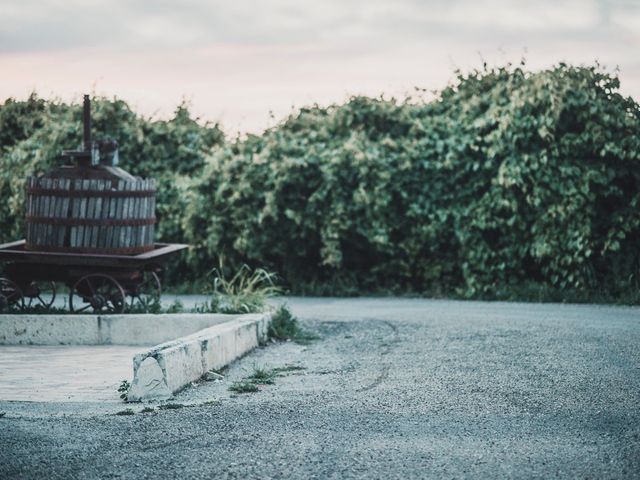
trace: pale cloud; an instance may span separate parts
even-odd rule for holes
[[[620,66],[624,92],[640,97],[640,1],[628,0],[422,0],[327,0],[309,3],[299,0],[169,1],[3,0],[0,4],[0,97],[24,97],[34,88],[44,96],[58,95],[67,100],[93,87],[97,93],[122,97],[147,114],[169,115],[183,96],[192,100],[194,111],[207,119],[220,120],[229,130],[256,131],[270,124],[270,110],[279,118],[296,105],[342,101],[352,94],[401,96],[416,86],[432,89],[444,87],[456,67],[464,69],[478,66],[483,58],[492,64],[517,61],[525,55],[531,68],[542,68],[558,62],[591,63],[597,59],[610,67]]]
[[[448,25],[471,26],[483,29],[497,29],[507,31],[541,31],[588,29],[597,25],[599,18],[597,3],[580,0],[567,0],[556,2],[545,1],[525,2],[519,2],[516,8],[514,1],[504,0],[493,0],[486,2],[453,2],[440,9],[438,15],[441,22]]]

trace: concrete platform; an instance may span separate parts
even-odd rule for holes
[[[224,314],[179,314],[137,315],[107,316],[85,315],[0,315],[0,400],[17,401],[120,401],[117,387],[123,379],[132,383],[129,399],[133,401],[166,400],[186,386],[202,377],[208,370],[222,368],[253,349],[266,339],[269,319],[269,314],[232,315]]]
[[[140,351],[140,347],[124,346],[0,346],[0,400],[7,401],[50,402],[104,402],[121,403],[117,389],[122,380],[132,378],[132,356]]]

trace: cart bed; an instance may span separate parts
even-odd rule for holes
[[[181,250],[186,249],[189,245],[179,244],[155,243],[154,249],[144,253],[132,255],[113,255],[109,254],[48,252],[25,250],[25,240],[17,241],[0,245],[0,262],[13,262],[46,265],[57,265],[82,266],[137,269],[162,262],[169,255]]]

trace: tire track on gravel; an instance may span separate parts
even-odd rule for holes
[[[363,387],[356,390],[356,392],[365,392],[376,388],[388,378],[390,370],[390,363],[382,361],[400,341],[398,325],[390,321],[373,319],[364,319],[364,322],[372,321],[380,324],[380,323],[390,328],[391,332],[391,338],[385,338],[381,344],[380,343],[381,350],[380,354],[382,367],[379,375],[370,383]]]

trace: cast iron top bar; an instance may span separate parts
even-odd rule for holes
[[[92,148],[93,148],[91,136],[91,104],[89,95],[84,95],[83,102],[83,150],[79,151],[64,151],[62,155],[76,161],[77,166],[86,168],[91,166],[92,160]]]
[[[91,135],[91,122],[90,103],[90,99],[89,95],[84,95],[83,108],[83,132],[84,148],[85,152],[89,152],[92,150]]]

